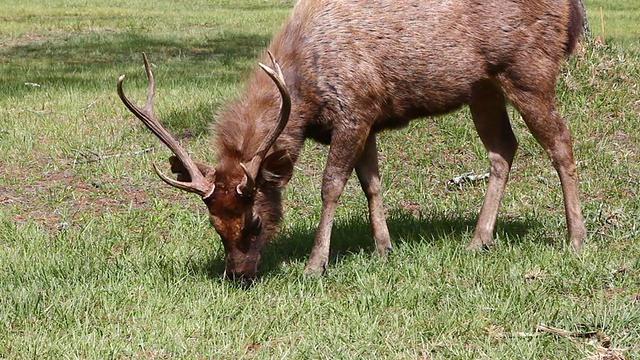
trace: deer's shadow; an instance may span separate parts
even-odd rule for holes
[[[435,244],[453,238],[460,239],[459,246],[465,247],[471,238],[476,221],[475,217],[428,215],[415,215],[405,210],[397,209],[389,213],[387,221],[394,249],[400,249],[406,244],[418,242],[427,242]],[[303,225],[289,229],[276,237],[265,249],[258,271],[258,277],[275,276],[282,272],[282,265],[291,262],[306,262],[312,249],[316,228]],[[364,215],[351,217],[345,221],[336,220],[332,230],[330,264],[340,263],[345,257],[369,250],[374,257],[375,246],[371,233],[369,219]],[[540,226],[539,222],[534,219],[511,219],[507,221],[498,221],[496,228],[502,243],[516,243],[526,236],[529,231]],[[192,266],[195,272],[205,273],[212,278],[220,278],[225,267],[223,254],[215,254]]]

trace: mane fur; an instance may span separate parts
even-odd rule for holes
[[[269,85],[266,81],[271,81],[267,76],[255,71],[252,75],[242,96],[225,107],[225,111],[218,116],[219,120],[214,129],[214,145],[217,152],[217,164],[232,162],[237,164],[250,161],[256,154],[262,140],[274,126],[278,115],[279,99],[274,84]]]

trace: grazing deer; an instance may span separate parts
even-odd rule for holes
[[[208,208],[210,220],[224,243],[227,276],[251,278],[255,276],[261,252],[276,231],[282,216],[282,190],[289,180],[304,141],[308,137],[330,146],[322,183],[322,211],[306,273],[321,273],[327,267],[331,230],[339,197],[354,168],[368,201],[373,237],[379,254],[383,255],[392,249],[382,203],[375,134],[383,130],[402,127],[415,118],[445,114],[468,104],[478,133],[488,152],[490,167],[488,187],[469,250],[491,246],[498,209],[518,144],[510,125],[506,106],[509,102],[518,110],[533,135],[546,151],[561,180],[570,242],[579,251],[586,233],[580,207],[571,135],[556,109],[554,87],[563,57],[571,54],[581,33],[583,15],[577,0],[299,0],[281,30],[274,37],[248,81],[244,93],[220,115],[216,131],[217,166],[213,167],[192,160],[178,143],[159,123],[153,112],[154,79],[148,61],[144,58],[149,87],[146,106],[140,110],[125,97],[122,87],[123,75],[118,82],[118,93],[124,104],[176,154],[169,159],[177,181],[165,175],[154,165],[155,171],[168,185],[198,194]]]

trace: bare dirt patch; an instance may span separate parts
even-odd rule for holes
[[[45,171],[42,164],[34,164],[24,168],[12,168],[0,167],[0,205],[9,210],[9,218],[16,223],[35,222],[54,232],[81,225],[83,219],[100,217],[103,213],[115,213],[150,208],[151,197],[159,193],[165,199],[170,201],[185,202],[185,194],[171,189],[164,189],[163,182],[155,181],[145,184],[126,178],[115,178],[99,174],[89,181],[77,175],[71,165],[62,165],[55,171]],[[28,181],[16,184],[15,178],[19,174],[30,174]]]

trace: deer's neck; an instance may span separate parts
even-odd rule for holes
[[[280,111],[281,99],[276,86],[261,70],[256,70],[247,85],[245,92],[240,98],[229,105],[219,118],[215,131],[215,143],[218,153],[218,162],[225,162],[230,160],[236,162],[249,162],[256,154],[264,138],[276,127]],[[269,152],[286,148],[294,163],[297,159],[304,141],[303,127],[299,125],[301,116],[297,99],[292,93],[292,108],[289,120],[283,131],[277,139]]]

